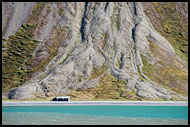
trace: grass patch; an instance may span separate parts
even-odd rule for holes
[[[45,67],[50,61],[51,60],[57,55],[58,48],[62,45],[62,40],[63,42],[66,32],[64,27],[62,28],[60,28],[56,30],[56,34],[53,38],[53,40],[52,38],[53,44],[49,46],[48,45],[47,51],[49,55],[48,57],[42,60],[41,61],[40,63],[36,64],[33,66],[32,65],[33,71],[34,72],[39,71],[43,71],[43,70]]]
[[[104,48],[108,37],[107,33],[102,33],[103,38],[102,45],[102,50]]]
[[[162,28],[153,22],[152,23],[156,30],[160,32],[160,34],[166,38],[171,44],[178,55],[188,63],[188,19],[181,14],[177,12],[176,7],[177,2],[167,2],[163,3],[157,2],[153,2],[153,5],[156,10],[157,14],[162,16],[162,18],[158,18],[157,16],[153,16],[157,19],[156,20],[160,21],[161,25]],[[150,16],[147,12],[147,17],[148,15],[150,19],[151,18],[151,14]],[[145,12],[147,11],[146,9]],[[182,7],[181,9],[183,9]]]
[[[43,74],[38,78],[41,80],[48,75],[45,73]]]
[[[154,65],[148,63],[148,61],[145,55],[144,57],[141,53],[140,55],[143,63],[143,67],[142,70],[145,74],[146,75],[150,73],[154,73],[155,72],[155,68]]]
[[[89,80],[96,78],[105,72],[108,68],[106,65],[104,65],[100,68],[94,68],[94,66],[90,76]]]
[[[34,23],[38,24],[38,22],[37,22],[41,13],[44,8],[48,3],[46,2],[36,2],[32,10],[32,13],[29,17],[27,21],[27,23]]]
[[[184,89],[182,86],[188,87],[188,76],[187,72],[183,66],[180,65],[183,65],[170,56],[167,55],[167,52],[159,48],[160,47],[151,40],[149,38],[148,40],[150,43],[150,49],[154,57],[155,58],[160,59],[153,65],[148,63],[148,61],[147,56],[143,56],[141,53],[141,58],[144,66],[143,67],[142,69],[144,74],[148,76],[151,80],[161,84],[167,88],[171,88],[169,89],[186,96],[188,95],[187,89]]]
[[[2,90],[5,91],[18,86],[22,84],[28,79],[27,75],[29,74],[27,73],[31,73],[32,69],[27,67],[26,65],[26,61],[30,61],[31,58],[32,60],[32,53],[37,46],[39,42],[35,40],[33,40],[34,35],[33,34],[34,29],[35,31],[36,25],[32,24],[23,24],[18,32],[17,31],[15,35],[10,36],[8,40],[7,39],[6,50],[3,50],[2,55]]]
[[[70,51],[69,49],[69,53],[68,51],[67,56],[65,58],[60,64],[63,64],[67,59],[74,50],[76,47],[76,42],[74,46]]]
[[[114,4],[114,8],[113,13],[111,17],[111,23],[112,33],[113,31],[114,24],[116,27],[118,31],[120,28],[120,22],[119,18],[120,12],[120,8],[117,8],[115,2]]]
[[[64,11],[61,7],[59,10],[59,15],[62,16],[64,12]]]
[[[147,100],[136,96],[136,92],[132,91],[126,91],[127,85],[126,87],[126,82],[122,80],[119,80],[113,76],[107,73],[105,73],[105,75],[101,78],[99,82],[99,86],[98,86],[94,88],[90,88],[86,90],[84,90],[78,89],[77,91],[71,90],[69,91],[72,93],[68,94],[67,95],[67,96],[71,96],[72,101],[73,100],[92,101],[112,101],[116,101],[137,100]]]
[[[119,80],[113,76],[107,73],[100,79],[99,84],[100,85],[95,88],[91,88],[86,91],[88,91],[94,95],[94,100],[101,100],[99,99],[108,100],[131,100],[135,99],[136,95],[136,92],[130,91],[126,91],[127,85],[126,87],[126,82],[122,80]]]

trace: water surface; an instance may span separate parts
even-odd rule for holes
[[[108,106],[103,106],[97,105],[99,106],[2,106],[2,123],[4,124],[15,125],[13,124],[22,125],[30,124],[35,125],[35,124],[46,125],[51,125],[55,124],[60,125],[71,125],[86,124],[91,125],[89,124],[104,125],[102,124],[111,125],[149,125],[153,125],[151,124],[158,125],[188,125],[188,106],[114,106],[106,105]]]

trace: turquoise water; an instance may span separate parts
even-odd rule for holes
[[[181,124],[186,125],[188,124],[188,106],[9,106],[2,106],[2,123],[5,124],[11,124],[9,125],[15,124],[19,125],[30,124],[57,124],[61,125],[66,124],[89,124],[87,125],[94,124],[99,125],[108,124],[112,124],[118,125],[120,124],[129,125],[127,124],[134,125],[162,124],[169,125],[177,125]]]

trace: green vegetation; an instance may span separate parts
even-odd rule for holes
[[[93,10],[93,16],[96,8],[96,5],[94,5]],[[96,4],[96,3],[95,2],[95,4]]]
[[[11,102],[24,102],[28,101],[26,102],[30,101],[28,102],[33,101],[49,101],[56,97],[57,96],[54,96],[50,97],[45,97],[37,98],[29,99],[19,100],[11,99],[13,100],[6,99],[2,99],[2,101]]]
[[[120,24],[119,17],[120,9],[118,9],[118,14],[117,14],[115,19],[117,30],[121,29],[120,28]]]
[[[119,80],[113,76],[107,73],[106,72],[102,78],[101,78],[99,82],[99,86],[98,86],[94,88],[90,88],[86,90],[84,90],[78,89],[77,91],[69,90],[72,92],[68,95],[72,97],[72,100],[108,100],[118,100],[135,99],[136,93],[131,91],[126,91],[126,82],[121,80]],[[104,65],[100,68],[93,68],[93,69],[90,76],[89,80],[96,78],[102,74],[108,69],[106,65]]]
[[[32,67],[33,71],[34,72],[39,71],[43,71],[43,70],[45,67],[50,61],[52,59],[57,55],[58,48],[61,46],[62,42],[64,39],[66,32],[64,27],[62,28],[60,28],[56,30],[56,35],[53,37],[52,42],[53,40],[53,44],[48,46],[47,51],[49,55],[47,56],[49,57],[44,58],[40,63],[36,64]]]
[[[78,82],[82,82],[82,80],[83,76],[79,76],[78,78]]]
[[[108,68],[106,65],[104,65],[100,68],[93,68],[93,69],[90,76],[89,80],[96,78],[105,72]]]
[[[59,10],[59,15],[62,16],[64,12],[64,11],[61,7]]]
[[[36,72],[37,71],[43,71],[44,68],[49,62],[56,54],[58,49],[61,45],[62,40],[63,41],[65,33],[65,28],[63,28],[57,29],[56,34],[52,39],[53,43],[53,44],[48,46],[47,51],[49,55],[47,58],[45,58],[38,63],[32,64],[32,62],[37,59],[35,58],[34,58],[32,54],[34,50],[37,46],[39,42],[35,40],[33,40],[34,36],[33,33],[37,26],[38,25],[32,24],[23,24],[18,32],[7,40],[7,44],[4,44],[3,47],[7,49],[3,50],[2,58],[3,57],[2,61],[3,67],[2,69],[3,73],[2,77],[3,83],[2,87],[3,91],[7,91],[13,88],[17,87],[21,85],[27,80],[31,78],[32,74]],[[42,75],[39,79],[44,78],[42,77],[46,75]],[[6,40],[1,40],[4,41]]]
[[[156,16],[154,16],[155,18],[161,22],[161,26],[157,25],[156,22],[152,22],[157,31],[159,31],[171,44],[174,48],[177,54],[183,58],[187,63],[188,61],[188,22],[187,18],[186,18],[176,10],[176,4],[178,3],[172,2],[166,2],[162,4],[159,2],[153,2],[153,4],[159,16],[160,14],[161,18],[159,18]],[[148,12],[147,14],[150,18],[151,20],[151,16]],[[147,10],[144,11],[147,12]],[[150,9],[149,12],[151,11]],[[183,9],[182,7],[181,9]],[[153,10],[152,12],[154,12]],[[161,27],[163,28],[160,28]]]
[[[122,59],[123,55],[121,52],[121,57],[120,58],[117,62],[117,64],[116,64],[119,69],[123,68],[122,67],[122,61],[123,57]]]
[[[121,68],[121,63],[122,63],[120,58],[117,62],[117,67],[120,68]]]
[[[69,51],[67,54],[67,56],[65,58],[60,64],[63,64],[70,55],[74,50],[76,47],[76,41],[74,47],[70,50]]]
[[[2,55],[2,85],[3,83],[2,87],[3,91],[6,91],[10,89],[18,86],[25,82],[28,78],[28,72],[29,74],[32,70],[32,69],[27,67],[27,63],[31,58],[32,60],[32,54],[34,50],[39,42],[35,40],[33,40],[34,35],[33,34],[34,29],[35,31],[36,25],[32,24],[23,24],[18,32],[17,31],[15,35],[9,37],[8,41],[7,39],[7,44],[6,44],[2,46],[6,47],[6,50],[3,50]]]
[[[136,92],[132,91],[126,91],[127,88],[126,81],[120,80],[118,79],[106,72],[102,78],[100,79],[98,87],[90,88],[86,90],[79,89],[75,91],[76,90],[70,90],[70,93],[66,95],[69,96],[71,96],[71,99],[74,100],[112,100],[112,101],[119,100],[148,100],[146,99],[142,99],[141,97],[137,97],[136,94]],[[100,68],[93,68],[91,75],[89,80],[96,78],[102,74],[108,69],[106,65],[104,65]],[[80,80],[80,76],[79,79],[77,80]]]
[[[182,88],[182,84],[188,87],[188,74],[184,67],[176,60],[171,57],[172,56],[167,55],[167,52],[163,50],[156,44],[152,40],[148,39],[148,40],[150,43],[150,49],[155,59],[156,58],[160,60],[155,64],[153,65],[148,63],[148,61],[147,57],[150,57],[141,55],[141,57],[143,64],[144,65],[142,69],[145,75],[147,75],[151,80],[164,85],[174,91],[183,95],[187,96],[188,93],[187,90]]]
[[[115,2],[114,4],[114,9],[113,13],[111,17],[111,23],[112,33],[113,31],[113,25],[116,25],[118,31],[120,28],[120,19],[119,21],[120,8],[117,8]]]
[[[149,81],[146,79],[142,76],[140,76],[140,80],[146,82],[144,81]]]
[[[125,58],[130,59],[131,59],[131,56],[128,56]]]
[[[33,23],[34,25],[34,23],[38,24],[38,22],[37,22],[39,18],[39,16],[44,8],[48,3],[46,2],[36,2],[32,10],[32,13],[29,17],[27,21],[27,23]]]
[[[76,90],[70,90],[70,93],[66,95],[69,96],[71,96],[71,99],[74,100],[82,100],[95,101],[99,100],[108,101],[108,100],[113,101],[119,101],[124,100],[122,101],[131,100],[135,101],[136,100],[146,101],[149,99],[144,99],[140,97],[136,96],[136,92],[132,91],[126,91],[127,86],[125,81],[121,80],[119,80],[113,76],[107,73],[105,73],[103,77],[100,79],[99,84],[97,87],[86,89],[88,90],[83,90],[79,89],[75,91]]]
[[[134,49],[134,53],[136,53],[136,44],[134,44],[133,51]]]
[[[49,6],[47,7],[46,16],[51,12],[51,7]]]
[[[108,37],[107,33],[102,33],[103,38],[102,45],[102,49],[103,49],[106,43]]]
[[[2,39],[2,48],[7,48],[8,46],[7,43],[4,43],[4,42],[7,42],[7,40],[6,39]],[[3,44],[4,43],[4,44]],[[4,50],[4,49],[3,50]]]
[[[156,71],[154,65],[148,63],[148,61],[145,55],[144,57],[142,54],[140,54],[143,64],[143,69],[142,67],[144,74],[145,72],[145,75],[149,74],[150,72],[150,74],[155,72]]]
[[[126,90],[126,85],[124,81],[118,80],[114,77],[113,76],[106,73],[100,80],[99,85],[99,86],[95,88],[89,89],[89,92],[92,92],[95,96],[96,99],[100,98],[103,99],[118,99],[124,96],[127,96],[124,94],[125,88]]]
[[[40,79],[40,80],[44,78],[44,77],[48,75],[45,73],[43,74],[39,77]]]

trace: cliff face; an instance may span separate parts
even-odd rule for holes
[[[96,100],[100,99],[107,100],[111,99],[130,100],[187,100],[188,82],[187,56],[188,52],[187,48],[188,44],[187,20],[188,16],[187,7],[187,3],[142,3],[138,2],[130,3],[115,3],[111,2],[91,3],[66,3],[62,2],[38,3],[3,3],[2,7],[3,11],[2,23],[3,39],[2,43],[3,47],[3,60],[2,58],[3,72],[2,78],[3,82],[3,97],[7,97],[10,99],[28,99],[52,97],[60,95],[68,95],[77,100]],[[175,14],[169,18],[166,22],[168,15]],[[176,18],[176,21],[169,21]],[[183,19],[178,18],[183,15]]]

